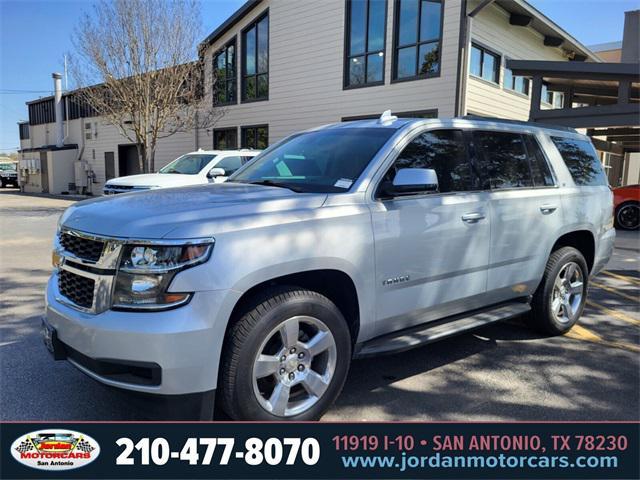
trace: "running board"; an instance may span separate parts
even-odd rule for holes
[[[530,304],[521,302],[510,302],[489,308],[475,311],[469,315],[457,316],[436,323],[432,322],[371,339],[356,347],[353,358],[362,358],[400,352],[465,332],[499,321],[507,320],[525,313],[531,310]]]

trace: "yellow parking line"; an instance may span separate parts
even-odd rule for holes
[[[575,325],[570,331],[565,334],[566,337],[610,347],[635,352],[640,352],[640,346],[624,342],[607,341],[592,331],[580,325]]]
[[[617,274],[604,270],[600,272],[603,274],[622,281],[638,285],[640,285],[640,279],[633,277]]]
[[[602,284],[595,282],[591,281],[591,285],[606,291],[624,298],[636,303],[640,302],[640,297],[633,297],[624,293],[621,292],[611,287],[606,286]]]
[[[618,311],[609,308],[594,302],[590,300],[585,301],[589,306],[597,309],[610,316],[631,324],[636,325],[640,325],[640,320],[637,320],[630,316]]]

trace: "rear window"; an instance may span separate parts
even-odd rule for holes
[[[552,137],[551,138],[562,157],[572,176],[576,185],[585,186],[604,186],[608,185],[608,181],[594,147],[589,141],[560,137]]]

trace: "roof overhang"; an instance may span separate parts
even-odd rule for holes
[[[507,66],[515,75],[532,77],[530,121],[568,126],[576,128],[588,128],[598,149],[618,154],[640,150],[640,65],[625,63],[603,63],[515,60],[507,60]],[[540,109],[541,90],[543,83],[548,90],[563,92],[565,96],[564,108],[550,109]]]
[[[214,43],[224,35],[228,31],[239,22],[258,5],[264,1],[262,0],[247,0],[244,4],[225,21],[201,42],[198,47],[199,53],[202,54],[202,51]]]
[[[520,25],[529,27],[541,34],[544,38],[544,45],[549,46],[560,47],[566,52],[568,56],[573,56],[575,60],[588,60],[594,62],[600,62],[601,60],[597,55],[542,13],[527,2],[523,0],[495,0],[495,4],[499,5],[502,9],[513,15],[514,25]],[[526,17],[531,20],[525,22]]]

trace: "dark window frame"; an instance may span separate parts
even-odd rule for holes
[[[496,51],[476,41],[472,41],[469,53],[469,76],[476,79],[498,87],[501,85],[501,68],[503,56]],[[484,63],[484,58],[485,52],[496,58],[494,70],[495,81],[493,80],[489,80],[483,77]],[[471,54],[474,47],[481,51],[480,66],[480,75],[477,75],[471,72],[471,61],[472,57]]]
[[[240,99],[241,103],[251,103],[269,100],[270,68],[270,40],[271,24],[269,16],[269,7],[261,13],[249,24],[241,30],[241,94]],[[257,25],[265,18],[269,18],[269,25],[267,35],[267,68],[266,72],[258,74],[258,32]],[[258,91],[257,76],[266,74],[267,78],[267,95],[264,97],[246,98],[246,82],[248,77],[254,77],[256,81],[256,96]],[[256,29],[255,50],[255,74],[248,75],[246,72],[246,33],[254,28]]]
[[[418,0],[418,14],[416,22],[417,34],[416,43],[399,45],[400,27],[400,4],[401,0],[394,0],[393,48],[392,55],[392,62],[391,83],[396,83],[440,77],[442,68],[443,32],[445,5],[445,0],[428,0],[434,3],[440,3],[440,22],[439,35],[438,39],[420,40],[420,28],[422,13],[422,0]],[[438,43],[438,68],[436,72],[423,74],[419,74],[419,53],[421,44]],[[400,49],[409,47],[416,46],[416,76],[398,78],[398,53]]]
[[[230,105],[234,105],[238,103],[238,87],[237,62],[238,56],[237,37],[235,34],[226,44],[213,55],[212,62],[213,72],[217,71],[217,60],[220,55],[225,55],[225,65],[228,64],[228,50],[230,46],[234,46],[234,60],[231,78],[228,74],[228,69],[225,69],[226,74],[224,79],[225,87],[225,95],[228,99],[227,83],[232,83],[235,95],[235,100],[228,101],[221,103],[216,102],[219,85],[217,80],[213,92],[212,103],[214,107]]]
[[[226,150],[236,150],[238,147],[238,127],[222,127],[220,128],[213,129],[212,134],[212,140],[214,150],[221,150],[216,143],[216,133],[224,132],[226,133],[233,132],[235,139],[235,147],[230,149],[223,149]]]
[[[257,143],[257,137],[258,139],[257,130],[260,128],[266,128],[266,137],[267,144],[264,149],[268,148],[269,144],[269,124],[257,124],[255,125],[246,125],[241,127],[240,142],[241,140],[240,147],[242,149],[254,149],[258,150]],[[246,133],[250,130],[255,130],[256,147],[252,147],[246,146]]]
[[[351,6],[352,0],[345,0],[344,49],[343,78],[343,90],[362,88],[384,85],[386,78],[387,25],[388,13],[388,0],[381,0],[385,2],[384,9],[383,45],[381,50],[368,50],[369,26],[369,13],[371,0],[366,0],[367,4],[367,9],[365,25],[365,29],[364,52],[352,55],[350,53],[351,29]],[[349,81],[350,63],[351,59],[361,56],[365,57],[365,83],[357,85],[350,85]],[[383,52],[382,73],[382,80],[374,82],[367,82],[368,56],[379,52]]]

